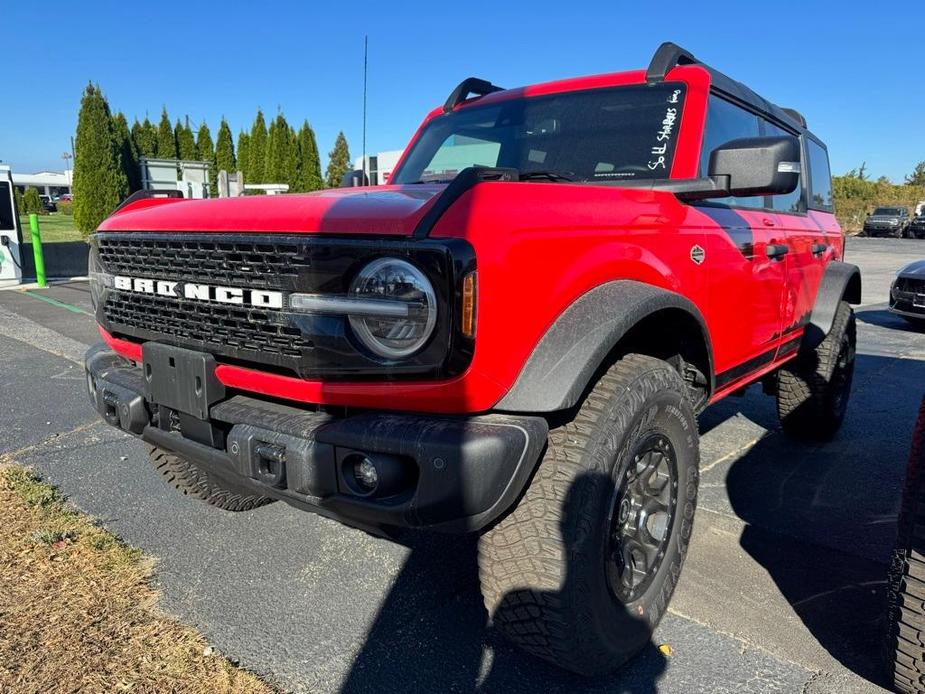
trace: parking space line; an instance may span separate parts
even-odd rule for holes
[[[738,457],[749,450],[760,441],[767,436],[773,434],[773,432],[768,431],[750,440],[741,446],[709,463],[709,464],[700,467],[701,474],[710,470],[720,464],[732,458]]]
[[[57,307],[73,312],[93,317],[94,314],[79,307],[41,294],[31,290],[25,290],[23,293]]]

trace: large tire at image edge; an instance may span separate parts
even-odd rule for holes
[[[918,415],[907,469],[898,521],[896,545],[892,556],[888,586],[889,632],[889,652],[887,660],[891,665],[893,685],[897,691],[909,694],[925,693],[925,399],[923,399]]]
[[[572,420],[550,431],[546,453],[517,507],[479,539],[479,569],[483,595],[494,624],[512,641],[529,652],[576,673],[591,676],[617,669],[645,646],[666,609],[678,579],[692,531],[698,484],[699,447],[698,428],[683,380],[669,364],[648,356],[630,355],[615,363],[595,384]]]
[[[777,410],[783,429],[789,434],[801,439],[828,440],[834,436],[844,420],[853,378],[856,348],[856,323],[853,311],[847,302],[840,301],[829,332],[821,343],[812,351],[801,354],[779,368],[777,378]]]
[[[182,457],[156,446],[146,444],[149,458],[154,467],[165,479],[170,484],[185,495],[199,499],[224,510],[237,512],[250,510],[271,502],[271,498],[257,494],[243,485],[235,484],[233,480],[220,479]]]

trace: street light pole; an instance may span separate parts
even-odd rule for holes
[[[65,166],[65,175],[68,187],[70,188],[72,186],[70,170],[69,169],[69,161],[73,156],[68,152],[64,152],[60,157],[64,160]]]

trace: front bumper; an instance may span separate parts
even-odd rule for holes
[[[146,381],[143,369],[100,344],[86,354],[87,385],[91,403],[108,423],[193,462],[220,478],[233,478],[253,491],[350,524],[371,529],[383,526],[420,527],[450,532],[478,531],[494,521],[514,503],[526,484],[544,448],[549,427],[543,418],[494,414],[464,417],[366,412],[344,417],[222,391],[203,409],[192,406],[185,412],[153,402],[151,393],[163,398],[163,388]],[[388,479],[388,487],[369,494],[358,488],[352,474],[354,462],[365,457],[381,467],[380,486]]]
[[[890,226],[884,225],[872,226],[864,225],[863,230],[865,235],[873,237],[874,236],[894,236],[902,232],[902,226]]]
[[[925,319],[925,283],[915,278],[909,279],[901,277],[894,282],[890,292],[888,306],[889,310],[896,314],[911,318]]]

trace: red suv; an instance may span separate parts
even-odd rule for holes
[[[345,188],[303,195],[186,201],[144,194],[126,202],[93,234],[90,267],[96,315],[104,342],[86,357],[90,398],[105,420],[147,441],[152,462],[182,492],[229,510],[247,510],[276,499],[382,534],[397,525],[481,534],[479,559],[485,601],[495,623],[523,648],[571,670],[591,674],[615,668],[643,646],[668,604],[688,546],[698,492],[698,411],[758,380],[776,398],[784,429],[803,438],[831,438],[844,418],[854,366],[855,324],[850,304],[861,301],[859,269],[843,262],[843,235],[834,216],[827,150],[797,111],[778,107],[671,43],[660,46],[647,69],[508,89],[469,78],[425,119],[386,186]]]

